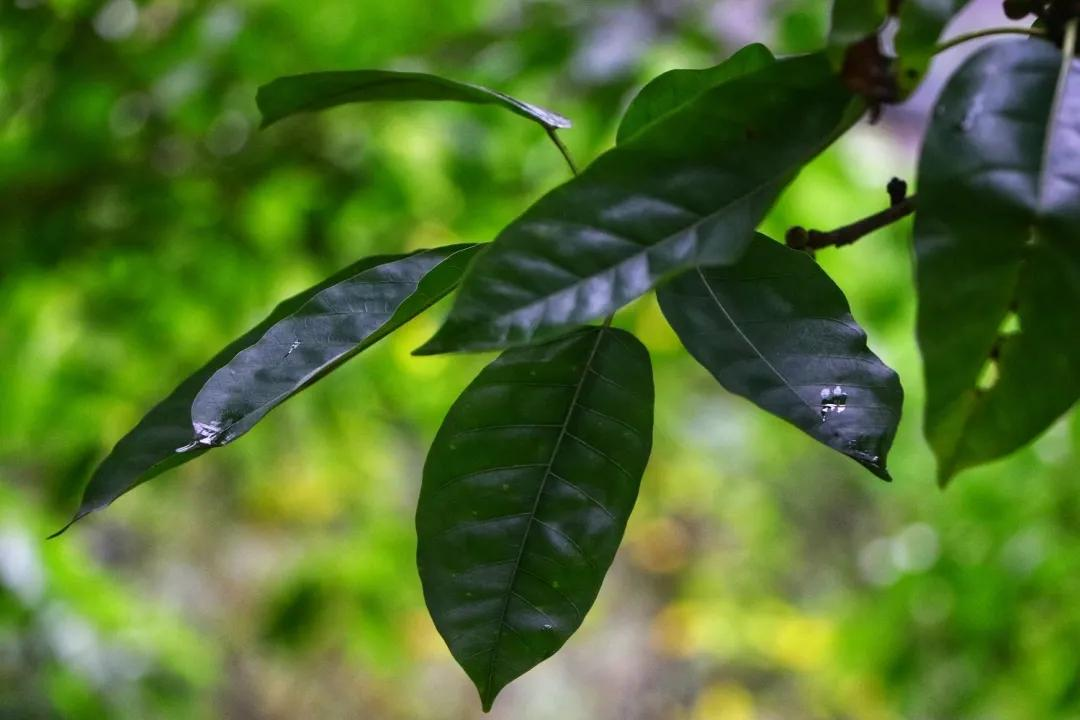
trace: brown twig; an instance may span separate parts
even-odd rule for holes
[[[895,178],[889,184],[888,189],[891,204],[889,208],[851,224],[828,232],[806,229],[800,226],[792,227],[786,235],[786,242],[789,247],[802,250],[813,250],[829,247],[839,247],[851,244],[865,236],[896,222],[913,213],[916,208],[916,196],[906,197],[906,183]]]

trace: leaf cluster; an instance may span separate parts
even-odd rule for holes
[[[277,79],[257,93],[265,126],[301,113],[372,101],[450,101],[495,106],[537,124],[569,161],[574,175],[526,209],[489,243],[438,247],[408,254],[365,258],[283,303],[183,382],[124,436],[92,476],[73,522],[151,478],[243,436],[268,413],[456,290],[443,326],[416,354],[500,351],[450,409],[428,452],[416,517],[418,569],[433,621],[489,709],[502,688],[562,647],[583,621],[615,556],[639,491],[652,446],[654,388],[648,348],[612,321],[619,309],[654,291],[666,319],[689,353],[725,387],[888,481],[888,454],[900,421],[903,393],[898,375],[873,353],[839,286],[816,264],[812,249],[844,244],[914,211],[914,249],[919,303],[918,339],[927,369],[926,435],[938,458],[942,483],[959,471],[1003,456],[1032,441],[1080,397],[1080,315],[1072,310],[1080,299],[1080,72],[1074,60],[1078,20],[1071,16],[1061,25],[1061,46],[1039,39],[1001,41],[976,53],[955,72],[939,101],[919,161],[916,198],[891,187],[892,210],[834,233],[805,233],[789,248],[757,232],[767,212],[804,167],[865,115],[906,98],[926,71],[943,28],[963,2],[837,0],[829,46],[818,53],[777,59],[762,45],[751,45],[713,68],[670,71],[649,82],[626,109],[613,146],[579,173],[557,133],[571,126],[564,116],[493,90],[428,74],[370,70],[313,73]]]

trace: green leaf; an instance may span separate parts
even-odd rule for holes
[[[905,0],[901,6],[900,27],[896,37],[896,49],[899,57],[898,78],[903,96],[910,95],[922,80],[934,56],[937,45],[947,25],[967,4],[970,0]]]
[[[865,333],[854,321],[843,293],[808,254],[785,247],[758,234],[739,263],[727,267],[697,268],[680,275],[656,291],[662,311],[688,350],[724,387],[798,427],[816,440],[858,461],[877,476],[889,480],[885,462],[900,420],[903,395],[898,376],[867,348]]]
[[[469,261],[482,246],[455,246],[405,256],[369,269],[319,292],[294,313],[278,321],[263,337],[240,352],[211,376],[195,399],[190,411],[196,440],[191,447],[227,445],[247,432],[268,412],[427,309],[455,287]]]
[[[279,78],[259,88],[256,99],[266,127],[281,119],[298,113],[316,111],[351,103],[382,101],[452,101],[499,106],[538,123],[546,129],[569,128],[572,122],[556,113],[484,87],[455,81],[429,74],[380,70],[356,70],[312,73]]]
[[[438,291],[447,293],[462,270],[461,262],[469,251],[462,245],[404,256],[381,256],[363,259],[339,272],[321,283],[280,303],[265,320],[225,348],[175,389],[146,415],[114,448],[93,473],[74,518],[57,535],[88,514],[104,507],[126,492],[168,470],[194,459],[209,449],[209,444],[201,443],[192,444],[192,406],[204,385],[224,367],[238,368],[235,358],[254,347],[266,348],[267,338],[276,336],[274,328],[280,323],[290,327],[313,306],[308,304],[326,291],[333,298],[339,287],[351,287],[357,278],[385,275],[388,268],[399,267],[403,276],[412,274],[418,267],[437,268],[431,282],[424,281],[413,297],[409,285],[397,286],[401,295],[396,299],[404,311],[387,324],[404,322],[405,307],[420,312]],[[248,429],[269,407],[260,414],[246,418],[242,430]],[[177,452],[186,446],[192,447],[189,452]],[[445,259],[446,268],[439,264]],[[314,377],[305,380],[309,385]]]
[[[704,69],[676,69],[661,74],[645,85],[628,107],[617,131],[617,143],[621,144],[646,127],[696,99],[711,88],[763,68],[775,62],[774,56],[763,44],[751,44],[741,49],[725,61],[713,67]]]
[[[926,138],[919,169],[919,202],[915,230],[919,305],[918,332],[925,365],[927,388],[926,433],[939,461],[939,477],[943,483],[960,470],[1004,456],[1034,439],[1080,397],[1080,252],[1080,64],[1073,62],[1061,73],[1062,55],[1050,42],[1025,40],[993,44],[972,56],[955,74],[942,94]]]
[[[445,325],[417,354],[501,348],[551,338],[578,325],[608,315],[671,276],[700,263],[725,264],[737,261],[766,212],[803,165],[825,148],[856,119],[861,107],[840,83],[822,54],[784,60],[716,87],[600,157],[580,175],[548,194],[508,227],[470,269]]]
[[[476,685],[486,712],[504,686],[556,652],[579,626],[596,597],[621,540],[652,447],[653,385],[648,351],[634,337],[619,329],[584,328],[547,344],[508,350],[482,372],[451,408],[428,454],[417,513],[418,565],[428,609],[452,653]]]
[[[936,46],[948,22],[962,10],[969,0],[902,0],[894,37],[890,41],[883,36],[884,48],[895,52],[898,62],[895,69],[901,93],[905,97],[912,92],[924,76],[934,54]],[[829,54],[837,65],[843,62],[847,48],[882,29],[888,19],[889,0],[836,0],[833,8],[829,42]]]
[[[841,59],[844,50],[849,46],[860,41],[877,31],[884,23],[887,17],[888,0],[834,0],[828,44],[831,49],[839,49]]]

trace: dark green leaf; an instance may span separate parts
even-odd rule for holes
[[[653,385],[648,353],[638,340],[622,330],[594,328],[583,329],[547,344],[509,350],[486,368],[454,404],[434,441],[426,463],[417,514],[418,563],[427,605],[450,650],[477,686],[486,711],[504,686],[556,652],[580,625],[596,596],[621,540],[652,445]]]
[[[895,72],[903,96],[910,94],[922,79],[933,56],[938,41],[948,22],[960,12],[969,0],[902,0],[894,37],[891,42],[885,42],[884,48],[894,50],[899,59]],[[842,62],[847,48],[881,29],[888,19],[889,0],[835,0],[829,40],[830,54],[836,63]]]
[[[417,353],[424,354],[505,347],[553,337],[577,325],[607,315],[653,288],[659,282],[698,263],[725,264],[738,260],[763,216],[804,164],[826,147],[856,119],[859,108],[821,54],[788,59],[718,86],[609,151],[577,177],[547,195],[501,233],[491,248],[472,265],[444,327]]]
[[[727,267],[694,269],[677,277],[657,290],[660,307],[688,350],[726,389],[744,397],[799,428],[822,443],[854,459],[885,480],[889,478],[885,463],[900,419],[903,395],[897,374],[867,348],[865,333],[854,321],[843,293],[809,255],[785,247],[758,234],[739,263]]]
[[[961,469],[1001,457],[1031,441],[1080,398],[1080,204],[1080,64],[1072,62],[1065,77],[1060,74],[1061,53],[1046,41],[1024,40],[996,43],[976,53],[961,67],[943,92],[926,139],[919,170],[919,206],[915,227],[919,305],[918,331],[927,377],[926,433],[938,457],[940,479],[944,482]]]
[[[190,412],[196,440],[191,447],[226,445],[249,431],[266,413],[412,319],[450,292],[460,279],[468,262],[482,246],[456,246],[421,252],[378,265],[319,292],[294,313],[278,321],[259,341],[248,346],[212,375],[195,399]]]
[[[652,80],[641,90],[628,107],[617,131],[617,143],[622,143],[651,124],[694,100],[713,87],[763,68],[775,62],[773,55],[763,44],[752,44],[741,49],[725,61],[713,67],[704,69],[678,69],[665,72]]]
[[[434,101],[452,101],[500,106],[516,114],[534,121],[548,129],[570,128],[571,122],[561,115],[490,89],[423,73],[376,70],[321,72],[279,78],[258,89],[257,103],[263,118],[263,128],[293,114],[315,111],[350,103],[417,100]]]
[[[190,445],[192,438],[192,406],[204,385],[220,369],[229,366],[239,353],[263,342],[264,336],[278,324],[303,311],[309,302],[321,293],[342,283],[347,285],[355,278],[379,271],[380,267],[414,259],[430,266],[457,250],[446,262],[460,272],[460,253],[463,245],[409,256],[381,256],[363,259],[315,286],[283,302],[262,322],[225,348],[195,373],[189,377],[143,418],[134,429],[121,439],[93,474],[72,523],[92,512],[106,506],[124,493],[166,471],[196,458],[209,448],[200,444],[188,452],[179,453],[178,449]],[[440,273],[435,277],[438,283],[450,282]],[[425,283],[424,297],[431,293]]]

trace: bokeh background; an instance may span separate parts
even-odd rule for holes
[[[138,489],[53,542],[43,539],[69,516],[91,468],[159,397],[284,297],[366,254],[487,239],[568,172],[537,128],[498,110],[432,103],[345,108],[256,131],[255,87],[283,73],[364,67],[432,70],[495,87],[559,110],[576,121],[565,140],[583,163],[610,145],[618,115],[643,81],[670,67],[703,67],[758,39],[784,54],[822,46],[829,3],[806,0],[643,0],[616,2],[460,0],[1,0],[0,28],[0,718],[185,718],[454,720],[481,716],[474,692],[425,614],[414,562],[413,513],[425,450],[450,402],[489,357],[409,357],[434,329],[445,303],[274,413],[245,439]],[[922,378],[915,339],[909,224],[818,256],[847,293],[877,352],[900,371],[908,394],[889,485],[720,388],[682,352],[651,299],[620,312],[617,323],[638,333],[653,353],[658,389],[656,448],[623,546],[591,615],[563,652],[505,690],[491,717],[526,720],[749,720],[754,719],[983,720],[1080,719],[1080,421],[1066,417],[1032,447],[939,490],[921,430]],[[766,222],[777,236],[793,223],[828,229],[884,207],[889,177],[913,179],[920,130],[941,77],[963,52],[942,56],[927,89],[876,126],[862,125],[803,173]],[[999,2],[971,6],[952,31],[1002,22]]]

